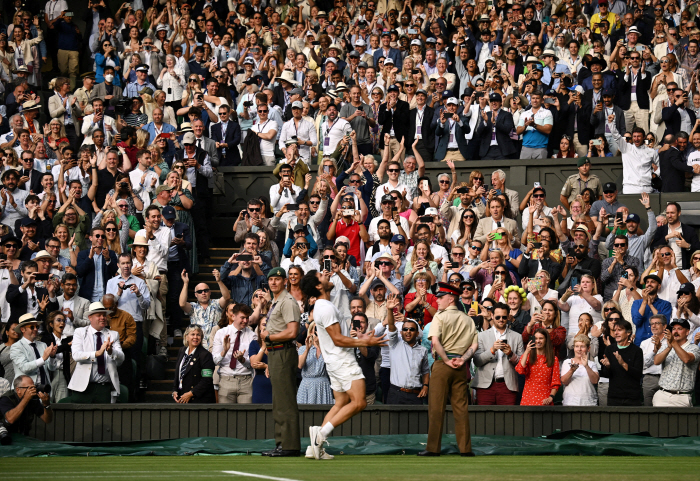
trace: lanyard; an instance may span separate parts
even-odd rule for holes
[[[271,121],[269,120],[262,125],[261,127],[259,123],[258,124],[258,133],[264,133],[264,129],[266,125]]]
[[[422,123],[425,111],[424,110],[418,110],[417,112],[418,120],[418,124],[421,125],[422,125]]]
[[[329,127],[327,123],[327,128],[324,137],[328,137],[329,135],[329,134],[337,124],[337,121],[334,121],[332,125],[330,126]]]

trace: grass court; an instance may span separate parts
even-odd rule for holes
[[[84,457],[0,458],[0,472],[4,480],[29,481],[76,481],[101,479],[158,481],[167,479],[200,481],[213,479],[220,480],[244,480],[265,479],[273,481],[354,481],[361,480],[384,481],[445,481],[468,480],[491,481],[515,480],[558,481],[568,479],[597,481],[601,479],[612,479],[616,481],[637,481],[641,479],[684,481],[697,481],[700,470],[700,459],[687,457],[493,456],[482,456],[467,458],[451,455],[437,458],[423,458],[412,455],[394,455],[336,456],[335,460],[319,461],[302,458],[283,458],[273,459],[255,455],[241,456]]]

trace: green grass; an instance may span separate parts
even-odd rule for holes
[[[3,479],[17,481],[75,481],[108,478],[115,481],[140,480],[188,479],[195,481],[213,479],[248,480],[257,478],[222,473],[229,470],[301,481],[355,481],[359,480],[386,481],[446,481],[459,480],[502,481],[506,480],[559,481],[566,479],[597,481],[601,479],[612,479],[616,481],[637,481],[641,479],[684,481],[697,481],[700,470],[700,459],[659,457],[491,456],[464,458],[457,456],[443,456],[439,458],[396,456],[337,456],[335,460],[319,461],[302,458],[288,458],[274,459],[256,456],[130,457],[5,458],[0,460],[0,471]]]

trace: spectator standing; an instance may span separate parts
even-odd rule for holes
[[[249,351],[251,367],[255,368],[255,374],[253,378],[253,393],[252,402],[255,404],[272,404],[272,389],[269,377],[268,355],[266,346],[260,337],[260,331],[265,329],[267,325],[267,319],[262,317],[256,329],[256,339],[252,340],[250,344]],[[269,296],[269,294],[264,295]]]
[[[494,307],[492,319],[492,328],[478,333],[478,348],[474,356],[474,363],[477,369],[472,384],[477,393],[477,405],[516,405],[518,393],[518,378],[515,370],[515,366],[523,352],[523,342],[521,337],[517,332],[510,330],[507,325],[509,317],[509,309],[507,305],[498,302]]]
[[[30,312],[19,317],[18,323],[14,328],[16,333],[23,336],[10,347],[10,356],[12,360],[15,379],[23,375],[30,377],[37,384],[51,387],[51,371],[55,371],[57,367],[57,362],[55,358],[58,346],[54,343],[47,345],[40,341],[38,332],[39,322]]]
[[[219,380],[218,403],[227,404],[252,404],[253,392],[253,370],[250,358],[250,344],[256,338],[256,334],[248,325],[252,311],[247,303],[230,303],[226,305],[227,315],[231,315],[233,320],[230,324],[217,332],[214,339],[212,351],[214,364],[218,367]]]
[[[562,365],[561,370],[561,381],[564,386],[563,403],[564,406],[597,406],[597,397],[595,386],[598,382],[599,378],[598,370],[594,361],[589,360],[588,353],[589,353],[591,341],[587,335],[583,334],[578,334],[574,339],[574,358],[565,360]]]
[[[222,310],[230,298],[230,292],[226,286],[222,281],[218,270],[214,270],[212,273],[221,291],[222,297],[216,300],[211,300],[211,291],[207,283],[202,283],[197,284],[194,291],[197,301],[195,302],[187,302],[188,296],[189,276],[186,270],[183,270],[181,274],[183,285],[180,295],[179,304],[184,313],[190,316],[190,324],[200,326],[202,329],[204,337],[202,341],[204,348],[208,350],[209,344],[209,335],[213,327],[221,316]]]
[[[175,402],[180,403],[215,403],[215,393],[213,383],[213,377],[215,366],[212,355],[202,346],[203,332],[201,327],[197,325],[190,325],[184,333],[183,345],[178,354],[175,371],[175,376],[172,395]]]
[[[690,323],[685,319],[674,319],[669,326],[671,330],[666,329],[663,341],[657,340],[659,352],[654,356],[654,364],[663,366],[659,382],[659,389],[653,397],[653,407],[692,407],[692,397],[700,359],[700,349],[693,340],[688,339],[690,332]]]
[[[116,273],[118,269],[118,265],[117,256],[115,252],[108,249],[105,245],[106,238],[104,228],[100,227],[94,227],[90,232],[89,240],[91,241],[91,247],[87,250],[83,250],[78,253],[76,272],[79,278],[81,288],[79,293],[81,297],[91,300],[91,302],[99,302],[106,291],[107,283]]]
[[[615,114],[611,114],[607,116],[606,128],[610,128],[611,133],[613,140],[617,145],[622,156],[623,172],[623,194],[648,193],[652,193],[652,188],[651,184],[653,169],[653,165],[659,165],[659,155],[657,151],[645,145],[644,140],[646,133],[640,128],[635,128],[632,132],[632,141],[630,144],[616,128]]]
[[[68,387],[72,394],[61,402],[86,404],[114,402],[121,393],[119,377],[117,369],[124,361],[124,356],[119,339],[119,334],[115,331],[106,328],[108,311],[101,302],[92,302],[87,315],[90,322],[89,326],[78,328],[74,334],[72,346],[72,357],[77,364]]]
[[[301,382],[297,394],[297,404],[334,404],[333,393],[326,369],[326,364],[322,354],[315,326],[307,332],[305,344],[299,348],[299,363],[298,367],[301,371]]]
[[[611,300],[618,286],[621,277],[626,271],[625,266],[630,266],[634,267],[639,271],[643,271],[643,265],[641,259],[643,259],[643,250],[642,256],[634,257],[629,253],[629,239],[624,235],[615,235],[613,245],[613,256],[607,258],[602,262],[600,279],[603,285],[603,299],[606,301]],[[619,228],[620,223],[617,217],[613,233]],[[640,219],[635,214],[634,220]],[[632,217],[631,214],[628,218]]]
[[[340,110],[339,116],[350,124],[352,128],[357,134],[356,140],[358,153],[361,155],[370,155],[374,152],[370,136],[370,128],[374,128],[376,124],[372,110],[370,106],[362,102],[361,93],[361,87],[358,85],[353,85],[350,89],[350,102],[343,105]]]
[[[671,303],[665,300],[661,299],[658,295],[661,284],[661,278],[655,274],[648,274],[643,280],[646,287],[643,291],[642,298],[634,301],[631,308],[632,316],[632,320],[637,327],[635,335],[634,342],[638,347],[643,341],[651,336],[650,322],[653,316],[660,314],[664,315],[666,319],[670,319],[672,314],[672,308]]]
[[[685,270],[691,267],[690,257],[692,252],[700,249],[700,241],[694,228],[687,224],[681,223],[680,219],[681,211],[680,205],[676,202],[669,202],[666,207],[666,215],[667,223],[657,229],[651,244],[652,249],[665,245],[671,249],[675,257],[675,263]]]
[[[560,202],[567,210],[570,209],[570,205],[585,189],[589,188],[595,193],[595,200],[598,200],[602,195],[602,184],[597,175],[590,173],[591,165],[590,159],[586,157],[582,157],[577,160],[578,173],[569,177],[566,181],[560,195]]]
[[[401,325],[401,338],[400,340],[392,311],[400,306],[400,299],[396,296],[390,296],[387,303],[387,320],[388,332],[387,336],[391,369],[388,399],[388,404],[415,405],[422,405],[428,394],[430,375],[428,360],[428,350],[422,346],[419,340],[423,334],[417,321],[406,318]]]
[[[521,405],[537,406],[552,405],[557,392],[561,386],[559,363],[549,335],[545,329],[537,329],[534,334],[534,338],[529,341],[524,353],[516,367],[517,372],[525,376],[525,385],[522,396]]]
[[[650,321],[650,327],[652,336],[646,339],[640,344],[644,357],[644,367],[642,383],[642,388],[645,406],[653,406],[653,398],[655,394],[659,389],[659,380],[662,370],[661,365],[654,364],[654,359],[660,349],[664,336],[664,331],[667,326],[667,319],[663,314],[653,315]]]
[[[547,147],[549,140],[549,135],[552,131],[553,127],[553,117],[551,111],[542,106],[542,92],[538,91],[533,91],[530,95],[531,105],[530,109],[521,114],[516,131],[517,135],[523,135],[523,140],[520,159],[543,159],[547,158]],[[537,70],[542,70],[542,65],[538,63],[534,65]]]
[[[355,348],[355,357],[365,377],[366,387],[366,401],[368,405],[374,405],[375,401],[377,386],[377,381],[375,371],[375,365],[380,353],[380,347],[376,346],[364,346]],[[359,311],[365,309],[365,302],[363,298],[354,298],[351,302],[351,311],[353,311],[351,322],[352,328],[351,335],[364,334],[368,334],[368,329],[372,328],[369,323],[369,319],[364,313]]]
[[[600,359],[601,367],[601,375],[610,379],[607,398],[607,406],[642,406],[642,393],[641,382],[644,362],[642,350],[632,342],[632,326],[627,320],[619,320],[614,325],[612,333],[615,341],[605,348],[604,357]]]
[[[661,192],[668,193],[683,192],[685,189],[685,180],[686,174],[696,174],[700,173],[700,166],[694,167],[691,163],[690,156],[686,162],[682,153],[678,147],[678,136],[674,134],[669,134],[664,136],[664,144],[659,151],[659,168],[661,180]],[[693,157],[694,153],[689,155]]]

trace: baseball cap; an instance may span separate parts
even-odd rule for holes
[[[420,40],[416,39],[412,40],[410,45],[414,45],[421,46],[422,44]]]
[[[173,187],[164,183],[156,188],[156,195],[157,195],[164,191],[169,191],[173,190]]]
[[[406,243],[406,240],[404,236],[400,234],[397,234],[392,237],[391,242],[398,243]]]
[[[395,91],[398,92],[400,91],[399,87],[397,85],[393,84],[394,85],[390,85],[387,90],[389,92]]]
[[[494,92],[489,95],[489,100],[493,102],[502,102],[502,96],[498,93]]]
[[[617,187],[615,183],[613,182],[607,182],[609,183],[605,183],[603,187],[603,192],[605,193],[609,192],[613,192],[617,191]]]
[[[577,92],[578,93],[582,95],[586,92],[585,91],[583,87],[579,85],[575,85],[573,86],[568,88],[568,90]]]
[[[294,101],[292,104],[292,108],[298,108],[302,109],[303,107],[303,105],[301,101]]]
[[[357,50],[352,50],[352,51],[348,53],[348,57],[354,57],[359,58],[360,56],[359,52],[355,51]]]
[[[381,203],[391,203],[395,202],[395,199],[389,194],[385,194],[381,199]]]
[[[366,62],[362,61],[358,63],[358,68],[368,68],[368,64]]]
[[[360,38],[356,40],[354,44],[356,46],[366,46],[366,42],[362,39]]]
[[[449,97],[451,98],[447,99],[446,104],[451,105],[459,105],[459,101],[458,99],[454,97]]]
[[[602,95],[605,96],[609,96],[614,97],[615,95],[615,90],[610,88],[606,88],[608,89],[604,89]]]
[[[27,217],[26,217],[21,220],[21,226],[25,226],[24,227],[32,225],[37,225],[37,221],[34,219]]]
[[[183,144],[186,145],[192,145],[194,144],[196,139],[194,133],[192,132],[187,132],[183,137]]]
[[[394,65],[394,63],[393,59],[387,57],[384,61],[384,65],[385,65],[389,64]]]
[[[640,219],[639,215],[638,215],[634,213],[630,213],[627,218],[626,221],[626,222],[630,222],[641,223],[641,219]]]
[[[164,219],[172,220],[176,218],[176,213],[174,207],[173,207],[169,205],[163,208],[161,213]]]
[[[690,324],[688,320],[687,319],[683,319],[675,318],[677,319],[673,319],[669,325],[669,329],[670,327],[672,329],[674,325],[679,325],[684,328],[686,329],[690,329]]]
[[[437,43],[436,39],[432,37],[430,37],[426,39],[426,44],[431,43],[435,43],[433,44]]]

